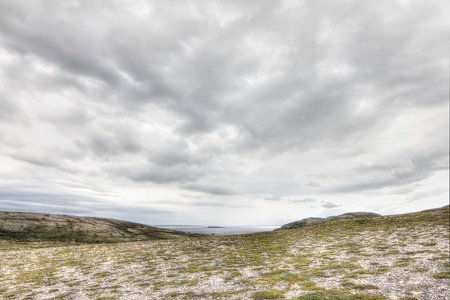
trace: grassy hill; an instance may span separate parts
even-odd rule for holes
[[[362,219],[355,219],[287,230],[234,236],[208,236],[201,238],[184,238],[109,244],[71,245],[33,249],[34,244],[20,243],[22,250],[0,249],[0,299],[225,299],[286,299],[309,300],[329,299],[342,300],[377,300],[386,299],[409,300],[450,299],[449,224],[449,206],[442,208],[408,214]]]
[[[280,228],[281,230],[299,228],[303,227],[314,226],[326,223],[337,222],[347,221],[348,220],[359,219],[358,222],[366,222],[365,219],[376,217],[380,217],[381,215],[375,213],[367,212],[355,212],[351,213],[347,213],[340,215],[336,216],[332,216],[325,218],[316,218],[312,217],[289,223],[284,225]]]
[[[170,239],[183,237],[194,236],[182,232],[154,227],[136,223],[112,219],[89,217],[81,217],[65,215],[34,213],[12,212],[0,212],[0,240],[12,242],[64,242],[85,243],[120,242],[162,239]]]

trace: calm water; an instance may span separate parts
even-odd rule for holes
[[[220,228],[208,228],[208,226],[203,226],[181,225],[168,225],[166,226],[157,226],[157,227],[175,230],[186,232],[201,234],[212,235],[212,234],[220,236],[252,233],[272,231],[280,227],[279,225],[253,226],[228,226]]]

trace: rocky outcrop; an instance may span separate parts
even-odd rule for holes
[[[0,212],[0,240],[31,241],[37,241],[46,240],[50,241],[79,242],[116,242],[161,239],[168,239],[191,236],[189,234],[178,231],[154,227],[131,222],[118,220],[92,217],[83,217],[64,215],[36,213],[12,212]]]
[[[319,225],[324,223],[344,221],[354,219],[362,219],[367,218],[380,217],[381,215],[375,213],[369,212],[353,212],[351,213],[347,213],[340,215],[336,216],[332,216],[325,218],[314,218],[312,217],[293,222],[283,225],[280,229],[291,229],[312,226]]]

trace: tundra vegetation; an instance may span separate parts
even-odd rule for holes
[[[0,299],[301,299],[305,300],[322,299],[367,299],[450,299],[449,252],[449,206],[443,208],[402,215],[353,219],[273,232],[231,236],[209,236],[175,235],[137,241],[110,243],[85,243],[93,240],[53,239],[34,240],[22,239],[3,233],[0,243]]]

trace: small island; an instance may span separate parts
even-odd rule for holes
[[[208,228],[212,229],[215,228],[226,228],[222,226],[207,226],[209,227],[205,227]]]

